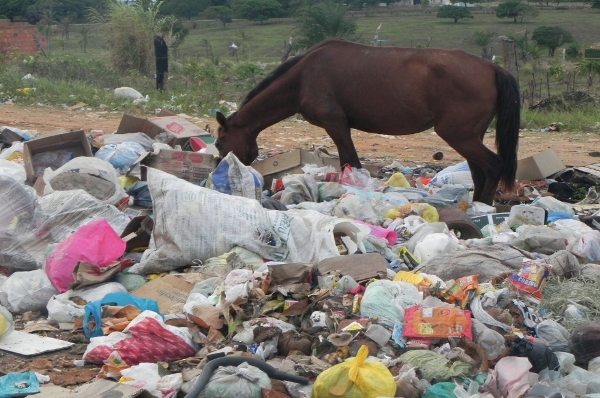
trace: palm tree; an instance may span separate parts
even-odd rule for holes
[[[594,83],[594,79],[596,75],[600,75],[600,61],[595,59],[585,59],[577,64],[577,72],[583,74],[587,74],[588,90],[588,95]]]
[[[87,54],[87,46],[89,41],[90,35],[90,30],[88,26],[86,25],[82,25],[79,32],[81,36],[79,43],[85,54],[86,52]]]
[[[50,34],[53,24],[56,23],[55,16],[55,12],[50,9],[46,9],[42,14],[40,20],[38,24],[43,34],[47,37],[48,47],[48,52],[50,49]]]

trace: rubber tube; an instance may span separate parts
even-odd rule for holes
[[[214,370],[221,366],[237,366],[245,362],[252,366],[257,367],[268,375],[272,379],[294,382],[300,384],[307,385],[309,381],[307,378],[293,375],[280,371],[263,361],[253,358],[237,356],[225,356],[227,357],[218,358],[208,362],[204,367],[196,383],[190,392],[184,398],[198,398],[210,379]]]

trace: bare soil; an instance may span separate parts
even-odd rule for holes
[[[440,151],[445,155],[439,165],[451,165],[464,160],[431,130],[418,134],[398,137],[354,132],[353,138],[361,158],[386,164],[396,160],[409,167],[434,163],[433,154]],[[73,360],[81,358],[86,346],[82,332],[44,332],[49,336],[71,341],[77,344],[70,349],[33,357],[24,357],[0,351],[0,375],[10,372],[23,372],[31,370],[48,374],[53,384],[69,388],[73,388],[94,378],[100,370],[97,366],[87,365],[83,368],[74,368]],[[101,130],[105,133],[113,133],[117,128],[122,116],[121,112],[98,112],[61,110],[37,107],[23,107],[12,105],[0,105],[0,126],[11,126],[43,133],[51,132],[58,129],[72,130],[83,129],[87,132],[91,130]],[[582,166],[600,161],[589,154],[599,149],[600,134],[570,131],[558,132],[522,131],[520,141],[519,158],[526,157],[549,148],[553,148],[566,166]],[[259,145],[262,153],[271,154],[297,148],[311,149],[313,146],[324,147],[335,153],[336,147],[323,130],[298,119],[288,119],[265,130],[259,137]],[[211,131],[215,132],[217,124],[213,117],[196,118],[192,117],[190,121],[201,127],[208,125]],[[493,150],[494,142],[494,134],[487,134],[485,142]],[[22,329],[27,319],[20,316],[17,319],[17,330]]]
[[[448,165],[457,163],[464,160],[431,130],[422,133],[405,136],[387,136],[353,131],[353,138],[360,157],[366,160],[389,162],[396,160],[409,167],[433,163],[433,154],[440,151],[445,155],[439,164]],[[90,112],[83,110],[72,111],[37,107],[22,107],[14,105],[0,105],[0,126],[12,126],[44,133],[60,129],[72,130],[83,129],[87,132],[91,130],[101,130],[105,133],[113,133],[117,128],[122,116],[122,112]],[[582,166],[600,161],[589,154],[600,149],[600,134],[596,133],[572,131],[551,132],[531,131],[522,131],[519,148],[519,158],[524,158],[549,148],[553,148],[566,166]],[[300,148],[310,149],[314,146],[323,147],[335,152],[335,146],[324,130],[299,119],[291,118],[266,129],[259,135],[258,142],[262,153],[269,154]],[[208,125],[212,131],[216,131],[217,123],[213,117],[192,118],[189,120],[203,128]],[[494,150],[494,133],[486,135],[485,144]]]

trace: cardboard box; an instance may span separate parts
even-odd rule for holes
[[[159,309],[162,314],[168,314],[170,309],[173,305],[184,304],[195,284],[184,279],[172,274],[156,279],[152,280],[141,287],[131,292],[135,296],[150,299],[157,301]]]
[[[260,173],[265,179],[265,188],[270,187],[273,179],[280,178],[288,174],[303,174],[302,167],[308,164],[316,164],[317,167],[330,166],[334,167],[336,170],[340,170],[339,158],[322,151],[317,150],[313,152],[303,149],[297,149],[252,163],[252,167]]]
[[[174,145],[185,146],[191,137],[210,136],[210,133],[193,124],[182,117],[174,115],[164,116],[159,116],[145,119],[126,114],[122,118],[116,133],[117,134],[143,132],[151,138],[155,138],[159,134],[163,132],[169,132],[177,137]],[[168,112],[162,112],[158,115],[163,115]]]
[[[549,149],[524,159],[518,160],[516,179],[520,181],[525,180],[529,180],[531,181],[543,179],[566,168],[553,149]]]
[[[72,153],[74,157],[86,156],[93,157],[90,143],[84,131],[80,130],[64,133],[50,135],[28,141],[24,143],[23,158],[28,182],[33,183],[37,180],[37,175],[35,175],[32,157],[37,154],[62,150],[66,150]]]
[[[205,180],[218,164],[217,158],[212,155],[185,151],[165,150],[161,150],[157,156],[149,153],[142,156],[138,161],[143,165],[161,170],[192,183],[198,184]],[[146,180],[146,170],[142,167],[142,180]]]

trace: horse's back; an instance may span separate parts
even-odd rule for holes
[[[431,128],[443,114],[461,112],[461,108],[468,108],[473,118],[492,118],[495,109],[497,95],[495,77],[498,67],[494,64],[461,50],[396,48],[392,47],[371,47],[341,40],[332,39],[325,41],[308,53],[302,63],[302,89],[305,107],[316,106],[333,108],[337,106],[345,112],[352,127],[366,131],[394,134],[406,134]]]

